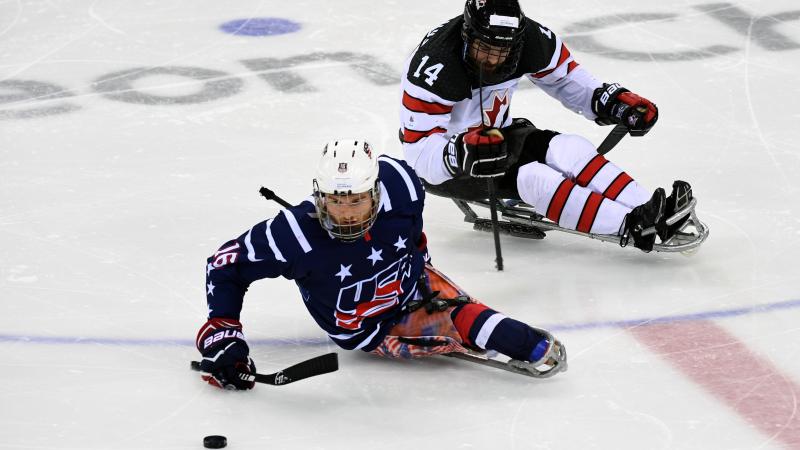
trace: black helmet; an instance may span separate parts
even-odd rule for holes
[[[501,63],[487,71],[483,71],[484,82],[500,82],[515,71],[520,60],[524,40],[525,22],[525,17],[517,0],[467,0],[464,11],[464,23],[462,29],[462,37],[466,45],[464,59],[468,67],[477,75],[480,71],[480,64],[470,56],[470,47],[477,41],[476,45],[480,45],[481,50],[506,57]]]

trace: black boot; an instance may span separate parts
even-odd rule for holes
[[[671,195],[666,200],[665,214],[657,225],[657,233],[661,241],[664,242],[673,237],[676,232],[682,227],[689,218],[688,214],[683,217],[672,225],[667,225],[666,220],[676,214],[676,212],[687,206],[692,201],[692,190],[690,184],[684,181],[676,180],[673,184]]]
[[[657,188],[649,201],[636,207],[629,213],[626,216],[622,226],[620,245],[624,247],[628,244],[630,239],[633,238],[634,246],[645,252],[650,252],[655,242],[656,232],[646,236],[641,235],[646,228],[656,226],[662,219],[664,214],[666,202],[666,195],[663,188]]]

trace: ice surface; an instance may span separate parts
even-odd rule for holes
[[[203,385],[187,366],[197,355],[191,342],[204,317],[204,259],[222,243],[279,210],[257,195],[261,184],[296,202],[311,193],[309,168],[323,144],[334,137],[364,136],[385,153],[402,156],[397,139],[400,70],[407,55],[429,29],[460,12],[461,2],[429,1],[168,1],[0,1],[0,319],[0,449],[201,449],[203,435],[225,434],[231,448],[333,449],[368,448],[738,449],[798,447],[785,437],[800,426],[794,414],[772,413],[773,432],[753,425],[754,418],[711,394],[671,363],[673,356],[653,354],[629,329],[660,318],[681,321],[709,320],[731,333],[781,376],[752,379],[750,388],[799,379],[798,332],[800,213],[800,92],[795,79],[800,67],[800,13],[793,1],[679,2],[522,1],[525,13],[561,34],[579,62],[602,80],[617,81],[659,104],[659,125],[645,138],[627,138],[608,156],[647,187],[669,186],[676,177],[692,182],[700,215],[711,227],[711,236],[695,256],[652,254],[553,232],[542,242],[503,237],[506,272],[494,272],[492,236],[473,231],[450,201],[429,196],[424,220],[435,264],[477,298],[510,316],[553,330],[569,348],[570,371],[547,381],[533,380],[453,360],[393,361],[341,351],[339,372],[281,387],[260,386],[252,392],[222,392]],[[260,372],[271,372],[335,348],[307,315],[293,282],[269,279],[251,287],[242,318]],[[566,110],[534,87],[516,93],[513,114],[528,117],[540,127],[581,134],[598,144],[608,131]],[[220,24],[249,17],[284,18],[302,25],[299,32],[267,36],[236,36],[220,31]],[[796,404],[798,389],[789,387],[784,394]],[[747,378],[747,366],[730,377]],[[712,364],[717,350],[706,348]]]

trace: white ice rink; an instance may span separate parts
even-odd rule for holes
[[[389,361],[358,352],[339,351],[340,371],[282,387],[260,386],[249,392],[224,392],[203,384],[187,363],[199,357],[191,342],[205,318],[204,261],[219,245],[280,210],[256,193],[262,184],[297,203],[311,192],[311,168],[323,143],[335,137],[364,136],[381,152],[402,156],[397,138],[400,72],[404,59],[430,28],[462,12],[462,1],[156,1],[0,0],[0,411],[0,449],[195,449],[209,433],[227,435],[230,449],[800,449],[800,349],[800,274],[800,112],[800,8],[791,0],[556,2],[522,0],[524,12],[560,34],[578,61],[601,80],[617,81],[659,104],[660,122],[646,138],[626,138],[608,156],[644,185],[670,187],[674,178],[690,181],[712,235],[695,255],[653,254],[551,231],[542,242],[503,237],[506,271],[494,271],[492,235],[473,231],[450,201],[429,195],[424,219],[435,264],[474,296],[508,315],[551,330],[568,346],[570,370],[549,380],[535,380],[453,360]],[[260,372],[273,372],[314,355],[337,350],[306,312],[294,283],[279,279],[253,284],[241,318]],[[524,80],[511,112],[546,128],[581,134],[598,144],[609,130],[570,112]],[[281,18],[301,25],[296,32],[264,36],[231,35],[219,29],[224,22],[249,18]]]

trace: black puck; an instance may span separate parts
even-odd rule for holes
[[[203,444],[205,448],[218,449],[226,447],[227,443],[227,440],[225,436],[217,435],[212,435],[210,436],[206,436],[203,440]]]

